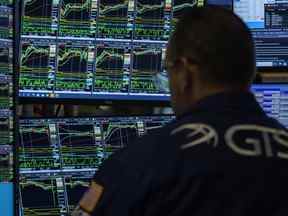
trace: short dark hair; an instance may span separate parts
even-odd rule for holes
[[[198,64],[201,72],[200,78],[210,83],[216,83],[226,85],[249,85],[254,78],[256,72],[255,51],[252,35],[245,23],[236,15],[230,10],[214,6],[209,6],[200,8],[195,7],[188,11],[178,22],[175,30],[170,39],[168,47],[168,55],[167,59],[171,61],[175,61],[180,57],[187,57]]]

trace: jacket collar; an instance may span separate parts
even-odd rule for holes
[[[225,92],[219,93],[206,97],[201,100],[193,107],[189,111],[178,117],[178,119],[195,113],[196,112],[204,112],[217,113],[221,112],[230,113],[246,113],[250,115],[266,115],[251,92],[247,92],[241,91],[243,92]]]

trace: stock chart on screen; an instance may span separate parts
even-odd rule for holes
[[[169,94],[167,76],[163,66],[167,41],[179,17],[189,9],[196,6],[204,6],[204,0],[157,0],[151,1],[145,0],[22,0],[22,15],[20,53],[20,88],[19,95],[23,98],[75,99],[154,101],[169,101]]]
[[[13,83],[13,14],[14,16],[13,8],[14,10],[13,2],[8,0],[2,0],[0,3],[0,184],[4,182],[5,183],[12,181],[13,177],[13,147],[14,141],[13,137],[14,119],[14,113],[13,111],[14,107],[13,92],[14,88]]]
[[[260,69],[282,69],[288,67],[287,41],[288,39],[287,26],[288,0],[209,0],[205,1],[195,0],[157,0],[153,1],[143,0],[65,0],[58,1],[48,0],[24,0],[22,4],[21,60],[20,73],[20,90],[19,95],[23,98],[34,98],[70,99],[156,101],[169,101],[169,90],[167,76],[163,63],[165,56],[167,41],[180,17],[192,7],[201,7],[205,5],[218,5],[232,9],[244,20],[251,29],[256,43],[257,65]],[[0,34],[7,35],[9,32],[2,30]]]
[[[19,165],[20,171],[20,216],[33,215],[53,215],[61,216],[68,215],[77,204],[81,196],[89,186],[92,177],[104,160],[114,153],[130,144],[137,138],[156,128],[161,127],[174,119],[173,116],[132,116],[128,117],[92,117],[86,118],[30,119],[21,119],[20,124]]]
[[[15,79],[14,74],[14,61],[13,57],[14,53],[13,47],[14,39],[14,13],[15,2],[8,0],[1,0],[0,3],[0,191],[1,195],[0,202],[1,215],[10,216],[14,215],[13,209],[14,209],[14,177],[14,154],[13,156],[15,142],[14,137],[14,116],[15,112],[14,97],[14,87],[13,80]]]
[[[99,13],[97,23],[97,36],[100,38],[111,38],[128,39],[132,39],[133,24],[134,14],[134,1],[124,0],[104,0],[99,3]]]
[[[133,141],[153,129],[161,127],[174,119],[174,116],[145,116],[113,117],[55,118],[47,118],[21,119],[20,124],[19,164],[20,174],[20,205],[21,215],[66,215],[70,213],[77,203],[81,196],[88,187],[91,179],[103,161],[114,153],[130,144],[133,145]],[[251,89],[260,105],[268,115],[275,118],[288,128],[288,85],[263,84],[261,85],[254,85]]]

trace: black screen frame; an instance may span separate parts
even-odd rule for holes
[[[19,158],[18,156],[19,138],[18,134],[19,130],[19,121],[18,114],[19,96],[18,98],[19,92],[19,85],[18,87],[19,79],[19,74],[20,68],[19,59],[20,61],[19,55],[20,33],[20,16],[21,12],[20,3],[21,0],[13,0],[14,8],[13,15],[14,19],[13,20],[13,30],[14,28],[13,35],[13,87],[14,119],[14,141],[13,156],[14,162],[13,166],[14,172],[14,213],[15,216],[19,216]]]

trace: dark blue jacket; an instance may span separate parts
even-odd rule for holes
[[[93,215],[100,216],[124,216],[128,215],[147,216],[235,216],[288,216],[288,132],[281,124],[266,115],[251,93],[222,93],[202,99],[194,109],[173,122],[140,138],[137,142],[122,151],[115,154],[105,162],[101,169],[95,174],[94,181],[104,186],[104,192]]]

